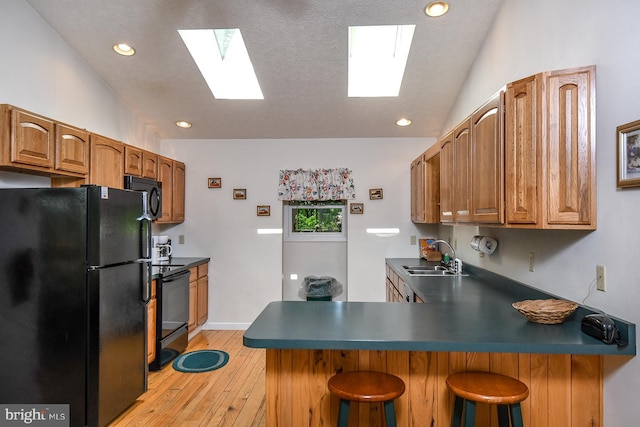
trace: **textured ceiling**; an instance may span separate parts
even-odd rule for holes
[[[137,0],[26,0],[122,99],[124,103],[157,131],[161,138],[287,138],[424,137],[437,136],[492,22],[501,0],[450,0],[449,14],[437,19],[428,18],[423,12],[427,2],[414,0]],[[416,28],[400,94],[397,98],[347,98],[347,26],[384,24],[415,24]],[[264,94],[265,100],[215,100],[179,36],[178,29],[201,29],[206,28],[240,28]],[[136,48],[136,55],[127,58],[116,55],[111,48],[117,42],[127,42]],[[399,117],[410,117],[414,124],[405,128],[396,127],[395,122]],[[186,131],[175,127],[176,120],[190,120],[194,126]]]

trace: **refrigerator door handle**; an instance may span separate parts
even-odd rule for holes
[[[150,260],[140,260],[141,268],[141,272],[142,294],[141,298],[145,306],[150,301],[151,297],[151,289],[152,285],[151,276],[150,269],[151,271],[151,264]]]
[[[141,250],[141,258],[147,259],[151,259],[151,248],[152,244],[151,225],[152,219],[149,215],[148,210],[148,194],[146,191],[142,191],[142,215],[136,219],[141,223],[141,234],[140,232],[141,240],[140,244]]]

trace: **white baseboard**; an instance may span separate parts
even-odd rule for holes
[[[244,330],[248,329],[251,323],[230,323],[210,322],[206,322],[202,327],[203,330]]]

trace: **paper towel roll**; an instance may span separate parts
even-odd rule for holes
[[[472,249],[488,254],[492,254],[497,247],[498,243],[496,240],[489,237],[483,236],[474,236],[472,239],[470,244]]]

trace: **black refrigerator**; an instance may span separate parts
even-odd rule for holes
[[[147,389],[146,308],[150,291],[150,223],[143,202],[143,193],[96,186],[84,186],[76,188],[0,189],[0,345],[0,404],[69,404],[71,426],[104,426],[129,406]]]

